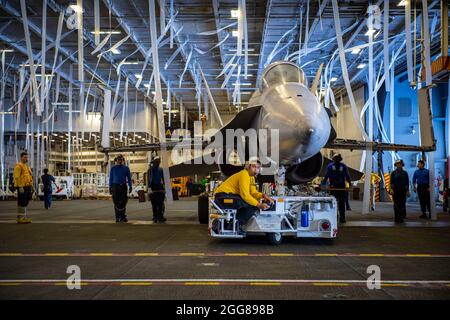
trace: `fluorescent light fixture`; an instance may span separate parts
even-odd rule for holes
[[[11,115],[18,114],[16,112],[12,112],[6,111],[4,112],[0,112],[0,115]]]
[[[55,140],[53,139],[49,140],[52,142],[55,142]]]
[[[136,79],[142,79],[142,75],[140,74],[136,74],[134,75]]]
[[[69,106],[71,104],[68,102],[52,102],[52,105],[56,106],[61,105]]]
[[[234,86],[239,86],[237,85],[246,86],[250,86],[253,84],[251,83],[239,83],[241,84],[237,83],[233,83]]]
[[[105,34],[121,34],[121,31],[119,30],[115,30],[113,31],[100,31],[96,34],[100,34],[100,35]],[[91,31],[91,34],[95,34],[97,33],[95,31]]]
[[[75,4],[70,5],[68,6],[73,10],[78,13],[82,12],[82,8],[79,6]]]
[[[401,0],[398,4],[398,6],[406,6],[407,0]]]
[[[11,53],[15,51],[11,49],[0,49],[0,52]]]
[[[239,35],[239,34],[238,30],[233,30],[232,33],[233,38],[234,37],[238,37]]]
[[[352,50],[351,53],[351,54],[355,54],[355,55],[360,53],[361,51],[361,49],[360,48],[356,48]]]
[[[73,113],[80,113],[80,110],[74,110],[70,111],[68,110],[64,110],[64,112],[68,113],[72,112]]]
[[[171,110],[170,113],[175,114],[173,113],[177,113],[180,111],[178,110]],[[167,109],[165,110],[164,111],[164,112],[169,113],[169,110]]]
[[[247,74],[248,77],[252,77],[255,75],[251,74]],[[242,74],[239,76],[244,77],[245,77],[245,74]],[[235,77],[237,77],[237,74],[234,74],[236,75],[232,75]]]
[[[28,67],[32,66],[28,63],[24,64],[20,64],[21,67]],[[42,64],[33,64],[34,67],[38,67],[42,66]]]
[[[251,67],[255,65],[253,64],[247,64],[247,67]],[[231,64],[232,66],[236,66],[236,64]],[[232,54],[225,54],[228,55],[234,55]]]
[[[141,62],[137,61],[130,61],[126,62],[123,62],[122,65],[137,65]]]
[[[256,50],[253,48],[249,48],[247,51],[248,52],[253,52]],[[235,52],[238,50],[236,49],[229,49],[230,52]],[[241,51],[245,52],[246,50],[244,49]]]
[[[338,80],[337,79],[336,77],[332,77],[330,80],[330,82],[334,82]]]
[[[120,54],[121,53],[120,50],[116,49],[112,49],[111,52],[114,54]]]
[[[243,91],[245,92],[240,92],[241,96],[242,95],[252,94],[254,92],[247,91]]]
[[[234,18],[238,18],[239,16],[239,10],[237,9],[232,9],[231,12],[231,17]]]
[[[53,77],[53,75],[51,74],[46,74],[43,76],[48,77]],[[42,74],[37,74],[34,76],[38,77],[42,77]]]
[[[370,29],[364,34],[367,36],[373,35],[376,31],[375,29]]]
[[[362,69],[366,67],[366,64],[364,63],[360,63],[357,67],[358,69]]]

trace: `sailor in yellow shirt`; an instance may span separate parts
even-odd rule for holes
[[[251,217],[260,209],[264,210],[269,208],[268,204],[260,201],[264,200],[273,204],[274,200],[264,194],[257,191],[256,187],[255,176],[259,173],[261,165],[260,161],[254,158],[247,161],[244,169],[226,179],[215,191],[215,200],[221,201],[220,199],[232,197],[236,199],[237,203],[237,218],[241,227],[246,224]]]
[[[31,219],[27,219],[27,207],[32,197],[33,187],[33,181],[32,174],[31,170],[27,164],[28,160],[28,152],[22,152],[20,156],[21,158],[20,162],[15,165],[14,172],[14,186],[16,187],[18,194],[17,224],[24,224],[31,223]]]

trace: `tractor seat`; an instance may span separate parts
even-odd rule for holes
[[[242,199],[240,196],[232,194],[217,194],[214,201],[221,209],[230,209],[237,210],[241,208],[242,208]]]

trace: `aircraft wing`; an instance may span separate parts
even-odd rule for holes
[[[333,149],[356,150],[362,150],[385,151],[408,151],[425,152],[436,151],[436,145],[434,144],[430,146],[419,146],[399,144],[394,144],[379,142],[374,141],[374,142],[361,141],[348,139],[337,138],[327,144],[325,148]]]

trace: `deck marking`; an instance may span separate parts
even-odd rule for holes
[[[199,256],[212,257],[361,257],[359,258],[368,257],[403,258],[450,258],[450,254],[411,253],[308,253],[282,252],[278,253],[250,252],[164,252],[126,252],[122,253],[82,252],[59,252],[37,253],[0,253],[0,258],[3,257],[134,257],[195,257]]]
[[[359,286],[367,286],[367,280],[325,280],[303,279],[295,279],[291,280],[283,279],[90,279],[86,279],[81,282],[82,286],[92,285],[99,286],[198,286],[284,286],[334,286],[338,287]],[[385,287],[409,287],[414,286],[419,288],[423,286],[427,287],[432,286],[445,289],[450,287],[450,280],[386,280],[379,283]],[[16,279],[12,280],[0,280],[0,286],[66,286],[66,280],[56,279],[21,279],[19,280]]]

